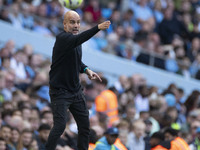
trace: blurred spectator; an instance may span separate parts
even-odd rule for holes
[[[94,101],[94,99],[86,95],[85,97],[86,99],[86,104],[89,111],[89,117],[91,117],[95,115],[96,115],[96,111],[95,108],[96,110],[95,106],[96,108]]]
[[[0,96],[1,94],[0,101],[1,103],[5,101],[10,101],[12,99],[12,95],[9,89],[6,88],[6,73],[1,71],[0,72],[0,94],[1,92]]]
[[[107,79],[103,78],[102,77],[102,82],[96,83],[96,84],[100,84],[101,89],[99,89],[100,94],[96,97],[95,101],[96,107],[96,111],[97,111],[99,116],[106,115],[108,118],[108,126],[110,126],[115,123],[119,121],[118,112],[118,103],[117,96],[115,92],[116,91],[109,90],[111,89],[106,89],[107,83]],[[98,82],[97,80],[96,82]],[[97,86],[99,85],[95,85]]]
[[[89,142],[89,149],[87,150],[95,150],[93,149],[97,146],[95,144],[97,141],[98,140],[97,137],[95,130],[91,129],[90,128]]]
[[[7,150],[6,145],[6,143],[4,139],[0,137],[0,149],[3,150]]]
[[[8,53],[8,57],[10,57],[16,52],[16,48],[15,41],[13,40],[8,40],[5,44],[4,48],[5,48]]]
[[[116,81],[114,85],[116,89],[117,89],[119,94],[123,93],[127,88],[128,84],[128,77],[126,75],[122,75],[120,76],[118,81]]]
[[[112,149],[118,150],[118,149],[114,144],[117,138],[119,133],[118,134],[118,129],[114,127],[110,127],[112,128],[108,128],[105,133],[105,136],[104,136],[100,139],[97,141],[96,146],[94,150],[98,150],[105,149],[105,150]]]
[[[187,56],[190,60],[192,63],[195,59],[195,55],[196,57],[197,55],[200,51],[200,42],[199,38],[195,37],[197,38],[192,39],[191,46],[190,50],[189,48],[186,54]]]
[[[21,21],[20,16],[21,15],[19,11],[20,7],[19,9],[19,4],[17,3],[15,3],[11,5],[11,9],[12,9],[11,13],[9,14],[9,18],[11,21],[13,26],[18,29],[23,29],[23,26]]]
[[[36,23],[34,27],[33,26],[33,31],[42,35],[47,36],[52,36],[52,35],[51,31],[47,28],[46,23],[44,20],[36,20]]]
[[[200,53],[195,56],[196,57],[192,64],[191,65],[189,71],[190,69],[191,76],[193,76],[194,77],[197,73],[200,68]]]
[[[20,18],[23,28],[32,29],[33,29],[34,23],[34,19],[32,15],[31,16],[31,11],[30,6],[31,8],[30,4],[26,3],[24,3],[21,5],[22,13],[21,15],[20,13]]]
[[[148,93],[148,89],[145,85],[143,86],[139,86],[138,89],[138,93],[135,98],[134,100],[137,113],[140,113],[142,111],[149,111],[149,101],[148,97],[149,91]]]
[[[153,11],[154,9],[153,13],[155,18],[156,25],[157,25],[162,21],[164,16],[163,17],[162,6],[162,1],[160,0],[156,0],[154,4],[154,7]]]
[[[37,141],[38,144],[40,149],[45,149],[45,144],[47,141],[50,131],[51,127],[47,124],[41,124],[38,130],[39,131],[39,135],[36,137]]]
[[[132,125],[132,130],[129,134],[128,137],[127,146],[129,150],[144,150],[145,148],[145,142],[143,138],[144,138],[145,132],[145,123],[141,120],[136,120]]]
[[[30,147],[29,145],[29,149],[34,150],[39,150],[39,148],[36,140],[34,138],[31,142]]]
[[[21,109],[23,120],[25,120],[29,121],[31,116],[31,112],[30,108],[26,107],[25,107]]]
[[[161,38],[161,41],[165,44],[169,44],[171,43],[173,38],[175,34],[177,34],[181,36],[183,36],[184,33],[185,35],[186,30],[184,26],[183,27],[183,23],[179,21],[176,17],[175,15],[174,17],[174,12],[173,8],[166,8],[164,11],[164,18],[160,24],[159,25],[159,34]]]
[[[199,107],[199,101],[198,101],[200,93],[198,92],[200,91],[194,90],[188,97],[186,100],[184,104],[186,107],[187,113]]]
[[[155,22],[152,11],[151,10],[147,4],[147,0],[141,0],[138,2],[139,3],[135,5],[134,12],[136,18],[141,27],[145,25],[146,23],[149,27],[151,31],[154,28],[155,24]]]
[[[111,24],[108,30],[106,31],[109,33],[113,33],[114,31],[115,29],[116,31],[117,26],[120,25],[120,21],[121,17],[120,11],[116,9],[114,9],[112,13],[110,18],[109,19],[111,22]]]
[[[16,128],[12,128],[11,135],[11,143],[15,148],[16,149],[17,149],[18,141],[19,143],[20,134],[19,130]]]
[[[0,12],[0,19],[5,21],[9,23],[12,23],[11,19],[9,17],[9,10],[6,8],[2,8]]]
[[[9,150],[15,150],[14,145],[13,147],[10,140],[11,136],[11,127],[7,125],[3,126],[2,126],[0,130],[0,133],[1,137],[5,140],[6,146]]]
[[[189,58],[185,57],[183,58],[182,59],[182,63],[179,65],[180,67],[177,73],[183,75],[183,78],[184,76],[186,80],[187,78],[187,80],[191,78],[191,75],[189,71],[189,67],[191,63],[190,62]]]
[[[94,131],[95,129],[95,131],[97,135],[98,140],[99,139],[103,136],[105,129],[103,128],[99,125],[96,125],[91,127]]]
[[[130,9],[128,9],[125,13],[124,11],[123,17],[123,21],[124,19],[123,23],[121,23],[124,28],[130,27],[131,28],[135,31],[133,32],[137,32],[139,29],[139,24],[138,24],[136,19],[134,15],[134,12]]]
[[[116,33],[112,33],[107,36],[108,45],[102,50],[105,52],[112,54],[117,55],[117,51],[116,51],[119,46],[119,37]]]
[[[177,64],[175,57],[176,59],[175,53],[172,46],[171,45],[167,45],[163,47],[164,51],[164,55],[166,56],[165,66],[165,69],[171,72],[178,72],[179,68],[178,63]]]
[[[167,128],[164,132],[165,140],[170,140],[171,142],[171,149],[183,149],[183,148],[187,150],[190,150],[189,146],[182,138],[178,136],[178,131],[171,128]]]
[[[200,145],[200,140],[199,142],[200,136],[200,128],[199,126],[196,130],[196,135],[194,140],[189,146],[191,150],[198,150],[198,148]]]
[[[196,79],[200,80],[200,69],[199,69],[196,74],[195,77]]]
[[[26,74],[24,65],[22,61],[22,57],[23,53],[22,51],[17,51],[14,56],[11,60],[11,63],[10,64],[12,69],[15,70],[16,77],[20,79],[26,79]]]
[[[18,146],[17,145],[17,149],[21,150],[26,149],[28,149],[30,146],[33,139],[33,136],[32,131],[28,130],[29,129],[24,129],[21,134]]]
[[[132,124],[137,118],[138,120],[138,114],[136,113],[136,109],[134,104],[132,103],[130,103],[126,108],[126,110],[124,118],[130,122]]]
[[[114,144],[119,150],[128,150],[125,146],[121,141],[120,138],[117,138]]]
[[[119,138],[121,143],[126,147],[127,147],[128,134],[130,130],[130,125],[129,121],[125,120],[126,119],[121,119],[119,123],[116,127],[118,128],[119,132],[119,137],[117,138]]]
[[[151,150],[166,150],[171,148],[170,142],[168,141],[164,141],[164,134],[160,132],[156,132],[151,136],[150,140]]]
[[[88,5],[84,10],[86,12],[90,12],[91,13],[93,18],[93,22],[99,22],[101,18],[101,10],[99,2],[99,0],[89,0],[89,4]]]
[[[132,99],[129,99],[128,94],[124,93],[123,93],[119,95],[118,101],[119,107],[118,106],[119,114],[121,117],[125,117],[126,116],[126,112],[128,108],[127,109],[128,106],[127,105],[131,103]]]
[[[44,17],[44,18],[47,17],[47,4],[45,3],[41,3],[37,8],[37,12],[39,16]]]
[[[53,116],[52,111],[47,111],[49,110],[42,112],[41,117],[41,122],[47,124],[51,127],[53,126]]]

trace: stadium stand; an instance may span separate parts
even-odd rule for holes
[[[116,126],[119,130],[118,138],[124,146],[130,150],[150,150],[151,146],[160,147],[164,145],[152,145],[151,141],[151,135],[156,132],[160,131],[158,138],[164,142],[167,140],[166,129],[173,128],[173,133],[169,133],[178,136],[188,143],[192,150],[200,146],[199,142],[200,114],[200,83],[199,79],[200,55],[200,45],[199,14],[200,2],[196,0],[189,1],[171,0],[113,0],[109,1],[103,0],[85,0],[84,6],[76,10],[82,17],[84,30],[102,20],[108,19],[112,21],[112,26],[105,32],[100,32],[93,38],[83,45],[83,61],[93,69],[97,71],[101,77],[108,81],[108,85],[105,90],[114,90],[118,100],[118,114],[119,120],[111,125],[107,121],[106,114],[98,114],[95,108],[95,97],[100,94],[97,81],[91,81],[82,73],[80,77],[86,96],[86,103],[90,113],[90,121],[91,127],[96,133],[96,141],[104,136],[104,131],[111,126]],[[52,126],[53,118],[48,95],[48,74],[51,61],[51,56],[53,44],[55,40],[55,36],[62,28],[62,16],[65,11],[57,1],[30,0],[0,0],[0,97],[0,143],[7,149],[11,150],[31,149],[38,150],[41,144],[45,144],[46,139],[42,131],[47,129],[47,134]],[[58,150],[70,149],[68,150],[76,149],[77,131],[77,127],[70,113],[65,131],[58,142],[57,147]],[[100,10],[97,14],[91,10],[94,6]],[[160,134],[164,134],[165,139]]]

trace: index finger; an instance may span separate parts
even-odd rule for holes
[[[108,21],[105,21],[105,23],[109,23],[110,24],[111,23],[110,20],[106,20]]]
[[[95,74],[95,75],[102,83],[102,79],[100,78],[98,74]]]

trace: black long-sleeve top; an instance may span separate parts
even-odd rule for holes
[[[53,48],[52,60],[51,69],[49,73],[50,79],[49,83],[50,87],[57,88],[65,89],[72,93],[74,93],[78,91],[81,87],[79,79],[79,73],[83,73],[85,68],[87,67],[82,61],[82,49],[81,44],[88,40],[93,36],[99,31],[98,26],[96,26],[92,28],[81,33],[77,35],[72,35],[74,34],[70,33],[64,31],[57,35],[56,37],[56,41]]]

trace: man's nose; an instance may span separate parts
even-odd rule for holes
[[[80,25],[77,23],[75,23],[75,27],[78,27]]]

